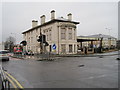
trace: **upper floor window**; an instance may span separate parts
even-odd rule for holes
[[[33,37],[31,37],[31,43],[33,43]]]
[[[53,31],[49,30],[49,40],[52,40],[52,32]]]
[[[69,33],[69,40],[72,39],[72,28],[69,28],[68,33],[69,31],[68,35]]]
[[[74,41],[76,38],[76,30],[74,28]]]
[[[66,29],[65,28],[61,28],[61,39],[66,39]]]

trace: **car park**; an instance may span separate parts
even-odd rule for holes
[[[0,61],[9,61],[9,51],[7,50],[0,50]]]

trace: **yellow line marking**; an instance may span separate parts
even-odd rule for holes
[[[9,81],[13,86],[16,90],[17,88],[17,87],[11,79],[7,76],[6,76]]]
[[[12,76],[8,73],[4,71],[9,77],[13,79],[20,88],[23,89],[23,86]]]

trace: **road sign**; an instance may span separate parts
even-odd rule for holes
[[[55,51],[56,48],[56,45],[54,43],[52,47]]]

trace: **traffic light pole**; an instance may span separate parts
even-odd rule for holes
[[[43,34],[42,33],[40,28],[40,35],[38,39],[37,40],[39,43],[40,41],[40,53],[43,54],[43,55],[44,56],[46,57],[46,55],[44,55],[45,53],[46,54],[47,53],[46,48],[46,46],[49,46],[48,42],[46,42],[46,36]]]
[[[44,53],[44,49],[43,40],[43,34],[42,36],[42,53]]]
[[[101,37],[100,44],[100,53],[102,53],[102,45],[103,37]]]
[[[44,52],[44,48],[43,41],[43,36],[41,32],[41,28],[40,31],[40,35],[42,39],[41,44],[40,42],[40,47],[41,47],[40,51],[43,55]]]
[[[42,53],[42,43],[40,41],[40,53]],[[40,37],[42,35],[41,32],[41,27],[40,30]]]

